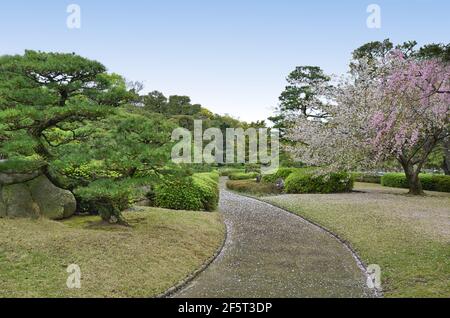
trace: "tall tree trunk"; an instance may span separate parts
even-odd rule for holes
[[[409,162],[407,162],[403,160],[400,161],[400,162],[405,172],[405,173],[409,188],[409,194],[414,195],[423,195],[424,193],[422,185],[419,177],[420,171],[420,169],[415,169],[413,165]]]
[[[422,185],[419,177],[419,173],[414,171],[412,172],[406,174],[406,175],[409,186],[409,194],[414,195],[422,195],[424,194]]]
[[[48,164],[41,168],[41,173],[48,178],[51,183],[57,187],[61,188],[62,189],[71,191],[74,189],[70,189],[67,185],[62,182],[60,178],[53,174],[50,170],[50,168]]]
[[[444,159],[442,167],[446,175],[450,175],[450,137],[449,137],[444,140],[443,145]]]

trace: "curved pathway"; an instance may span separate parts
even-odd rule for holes
[[[221,188],[220,209],[224,216],[228,231],[228,236],[223,251],[215,261],[203,272],[183,289],[173,297],[199,298],[210,297],[252,298],[273,297],[371,297],[372,293],[365,288],[366,278],[350,251],[343,244],[326,232],[294,215],[265,203],[227,191],[222,179]]]

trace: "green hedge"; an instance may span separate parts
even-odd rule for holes
[[[450,192],[450,176],[442,175],[425,174],[421,174],[420,179],[422,186],[424,190],[442,192]],[[390,173],[383,176],[381,183],[382,185],[387,187],[404,188],[408,189],[409,187],[405,174],[401,173]]]
[[[193,176],[180,179],[181,178],[173,178],[165,181],[155,188],[154,199],[155,205],[159,207],[178,210],[207,211],[214,211],[217,207],[219,199],[219,189],[218,187],[219,175],[216,171],[209,173],[202,173],[194,174]]]
[[[245,173],[245,169],[241,168],[226,168],[224,169],[220,169],[220,176],[224,176],[226,177],[230,175],[230,174],[239,173]]]
[[[240,173],[233,173],[228,176],[230,180],[244,180],[255,179],[258,177],[259,173],[255,172],[246,173],[242,172],[238,172]]]
[[[258,183],[254,180],[229,180],[226,184],[227,188],[234,191],[256,195],[280,194],[282,191],[278,189],[274,183],[268,183],[262,182]]]
[[[277,172],[273,174],[265,175],[264,175],[262,179],[264,182],[271,183],[275,183],[278,179],[283,178],[281,179],[286,180],[289,176],[292,173],[298,170],[297,168],[279,168]]]
[[[290,174],[285,183],[285,191],[288,193],[300,194],[298,193],[339,193],[352,191],[353,187],[353,179],[350,174],[344,172],[323,174],[325,175],[316,174],[310,170],[300,170]]]
[[[351,174],[354,179],[354,181],[359,182],[368,183],[381,184],[381,182],[382,176],[376,174],[360,172],[356,172]]]
[[[259,164],[246,164],[245,167],[245,173],[250,173],[252,172],[261,173],[261,168]]]

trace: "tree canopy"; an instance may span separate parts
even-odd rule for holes
[[[411,194],[421,194],[422,190],[418,176],[431,154],[441,142],[449,138],[450,72],[449,65],[440,58],[422,58],[414,48],[415,42],[408,42],[395,48],[388,41],[381,43],[371,43],[355,51],[354,58],[359,59],[352,64],[352,71],[349,78],[338,84],[326,98],[332,102],[326,104],[320,103],[318,107],[323,107],[323,111],[330,115],[325,121],[313,121],[300,115],[296,117],[295,125],[289,130],[287,138],[296,143],[290,149],[304,162],[311,165],[326,166],[331,169],[357,169],[375,167],[381,163],[394,159],[403,167],[409,182]]]

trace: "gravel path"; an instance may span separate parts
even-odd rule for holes
[[[267,297],[370,297],[371,293],[365,287],[365,277],[349,250],[331,235],[320,229],[285,211],[253,199],[241,196],[226,190],[222,179],[221,188],[220,210],[224,215],[228,230],[228,237],[223,251],[213,263],[193,281],[173,297],[199,298],[210,297],[256,298]]]

